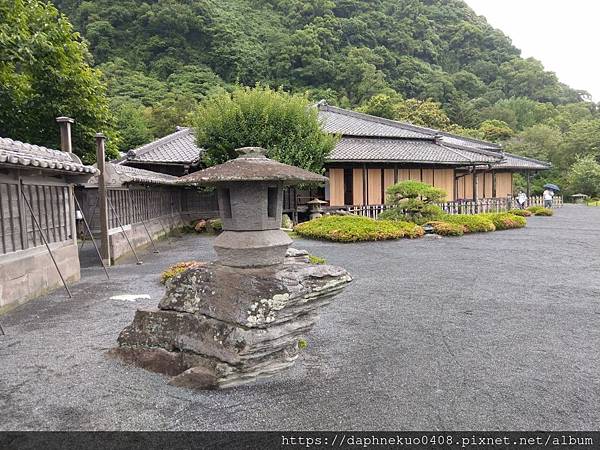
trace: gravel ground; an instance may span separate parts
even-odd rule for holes
[[[301,240],[294,244],[349,270],[356,279],[328,308],[309,337],[309,345],[294,368],[284,374],[258,384],[221,391],[196,392],[166,385],[167,378],[105,358],[104,352],[115,345],[117,334],[130,322],[137,307],[156,306],[164,290],[157,280],[160,270],[180,260],[214,258],[210,238],[190,235],[160,243],[161,254],[143,253],[144,265],[128,261],[111,269],[112,279],[108,284],[98,266],[82,269],[82,281],[73,287],[74,300],[66,300],[63,290],[29,303],[0,318],[6,334],[0,338],[0,430],[205,430],[448,429],[483,430],[506,429],[596,429],[600,419],[600,208],[566,206],[550,218],[531,218],[526,229],[463,237],[344,245]],[[124,301],[110,300],[111,295],[149,293],[151,300]]]

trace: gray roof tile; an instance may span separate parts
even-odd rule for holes
[[[531,158],[521,156],[508,153],[503,153],[505,158],[503,161],[495,165],[496,168],[517,169],[516,170],[520,169],[525,170],[545,170],[550,169],[552,165],[549,163],[538,160]]]
[[[400,139],[344,137],[339,141],[327,160],[331,162],[344,161],[402,162],[411,163],[446,164],[457,165],[479,163],[491,163],[500,161],[503,155],[488,155],[471,151],[454,149],[431,141]]]
[[[13,165],[44,170],[48,170],[64,172],[72,172],[89,174],[93,174],[98,171],[95,167],[82,164],[81,160],[74,154],[44,147],[21,142],[7,138],[0,137],[0,165]]]
[[[398,122],[357,112],[334,107],[327,105],[319,105],[319,117],[323,123],[323,127],[326,132],[350,136],[387,137],[422,139],[431,139],[434,137],[429,133],[424,133],[407,129],[400,127]]]
[[[182,128],[175,132],[157,140],[127,152],[126,159],[120,162],[125,164],[129,161],[136,162],[193,164],[199,162],[203,150],[196,146],[195,141],[195,137],[191,129],[187,128]]]
[[[174,184],[179,178],[174,176],[129,166],[116,164],[112,164],[117,174],[123,175],[125,179],[129,178],[130,182],[157,184]]]

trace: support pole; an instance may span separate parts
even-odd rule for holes
[[[22,197],[26,206],[30,212],[35,225],[40,233],[40,236],[46,247],[57,271],[65,289],[67,291],[69,298],[72,298],[72,295],[68,286],[65,280],[55,259],[42,228],[41,227],[27,198],[23,190],[21,188]]]
[[[99,207],[100,237],[101,244],[100,247],[101,257],[105,265],[107,266],[111,265],[111,259],[109,241],[108,205],[107,200],[105,160],[105,136],[101,133],[96,133],[96,150],[97,166],[100,171],[100,174],[98,180],[98,195],[97,206]]]
[[[143,219],[140,219],[143,226],[150,240],[153,247],[153,253],[159,253],[158,249],[156,247],[153,239],[148,229],[147,228],[145,223]],[[162,222],[161,225],[162,227]]]
[[[119,226],[121,229],[122,233],[126,239],[130,248],[134,255],[137,261],[137,264],[140,265],[143,263],[139,258],[122,224],[119,216],[110,199],[108,199],[108,203],[117,221]]]
[[[94,218],[95,213],[98,206],[99,198],[97,194],[96,199],[96,200],[91,212],[91,219],[87,227],[91,230],[91,225]],[[80,252],[83,248],[85,243],[85,239],[82,239],[82,242],[80,248]],[[85,216],[84,212],[80,207],[79,209],[84,217]]]
[[[530,198],[531,194],[531,173],[528,169],[527,174],[527,195],[528,199]]]
[[[475,166],[473,166],[473,177],[472,182],[473,180],[473,187],[472,185],[473,190],[473,194],[474,212],[478,214],[478,207],[477,203],[478,199],[478,182],[477,171]]]
[[[110,277],[99,250],[90,228],[86,218],[76,197],[75,196],[75,200],[77,208],[81,211],[83,220],[89,236],[96,251],[97,255],[106,275],[107,279],[110,280]]]

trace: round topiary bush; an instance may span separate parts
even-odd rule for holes
[[[458,214],[460,215],[444,215],[439,220],[453,224],[462,225],[464,233],[489,232],[497,230],[494,224],[490,219],[480,215]]]
[[[315,239],[320,239],[338,242],[373,241],[406,238],[415,238],[423,236],[424,232],[423,228],[413,223],[397,221],[379,220],[375,220],[364,217],[352,215],[344,216],[326,216],[299,224],[293,229],[296,233],[304,237]]]
[[[462,236],[464,233],[464,229],[463,225],[457,224],[441,221],[431,221],[426,224],[432,226],[435,234],[442,236]]]
[[[530,211],[526,209],[511,209],[513,210],[509,210],[508,213],[519,216],[525,217],[529,217],[533,215],[534,214]]]
[[[527,222],[525,217],[520,216],[510,213],[487,213],[479,215],[491,220],[497,230],[505,230],[509,229],[522,228],[526,226]]]
[[[552,209],[546,208],[539,206],[532,206],[526,209],[531,212],[534,216],[551,216],[555,213]]]

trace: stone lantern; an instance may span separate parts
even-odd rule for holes
[[[182,177],[180,182],[193,185],[213,185],[218,190],[219,206],[224,231],[215,239],[214,246],[218,260],[199,264],[167,281],[165,295],[156,309],[138,310],[132,323],[120,333],[117,346],[110,354],[135,365],[171,376],[170,384],[197,389],[222,388],[247,383],[273,375],[293,365],[298,357],[302,342],[317,320],[319,311],[352,280],[343,268],[327,265],[309,264],[308,252],[287,248],[293,241],[280,229],[282,213],[282,187],[289,184],[327,181],[325,177],[268,159],[263,149],[250,147],[239,149],[240,156],[234,160]]]
[[[312,200],[307,202],[307,203],[309,210],[309,214],[310,220],[311,220],[322,217],[323,209],[322,205],[326,204],[328,203],[317,198],[316,198]]]
[[[241,156],[222,164],[182,177],[182,182],[197,185],[214,185],[218,191],[219,210],[224,232],[215,240],[214,247],[221,264],[234,267],[253,267],[273,265],[283,262],[288,247],[292,242],[286,233],[281,230],[283,195],[283,186],[310,182],[325,183],[327,178],[299,168],[283,164],[266,158],[264,149],[255,147],[247,147],[236,150]]]

